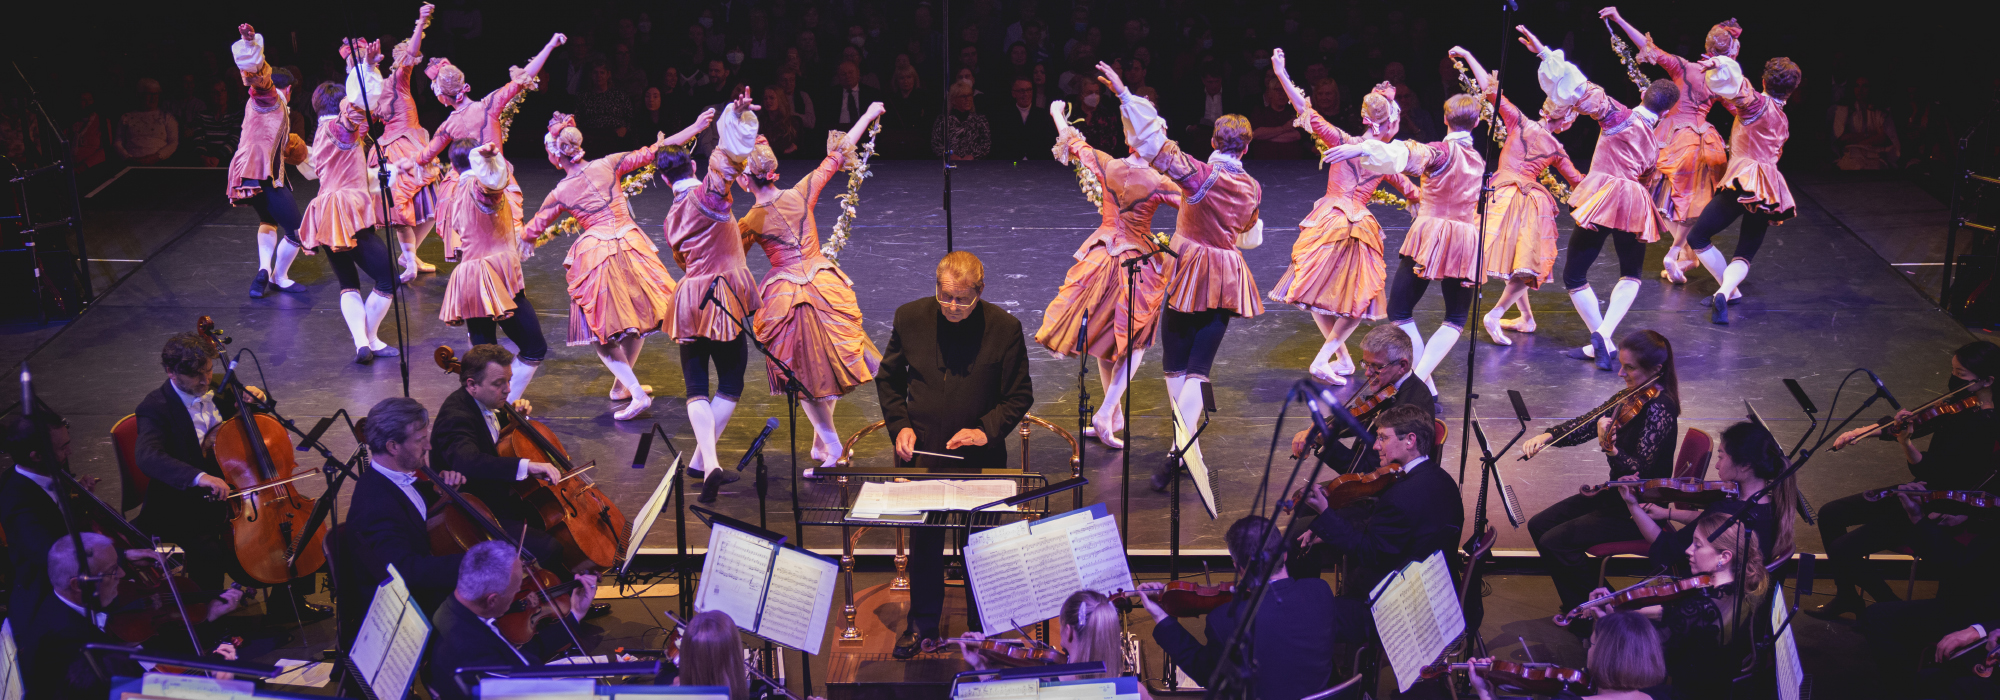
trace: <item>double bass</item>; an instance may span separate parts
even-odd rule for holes
[[[231,491],[226,497],[233,550],[245,574],[260,583],[276,585],[319,570],[325,564],[322,542],[330,526],[324,520],[307,532],[306,525],[318,502],[298,492],[292,483],[316,474],[310,470],[301,470],[293,457],[294,445],[284,425],[274,417],[256,410],[231,368],[217,391],[236,392],[239,408],[235,416],[215,426],[204,439],[204,448],[212,455]],[[213,350],[221,353],[213,320],[202,315],[196,325]]]
[[[567,566],[574,569],[587,562],[601,569],[612,569],[622,562],[631,538],[631,525],[616,505],[586,474],[596,465],[574,466],[559,439],[545,424],[519,415],[512,406],[502,402],[500,409],[508,420],[495,443],[500,457],[553,464],[564,477],[552,483],[530,478],[515,484],[514,491],[540,516],[544,530],[561,543]],[[433,357],[442,370],[457,375],[463,368],[450,347],[440,345]]]

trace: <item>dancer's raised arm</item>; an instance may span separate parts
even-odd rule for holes
[[[1459,46],[1455,46],[1447,52],[1448,54],[1465,62],[1481,90],[1487,94],[1489,101],[1497,93],[1496,89],[1497,74],[1489,74],[1478,60],[1467,50]]]
[[[1620,29],[1624,32],[1634,46],[1643,46],[1650,43],[1649,38],[1642,32],[1626,21],[1616,7],[1604,7],[1598,14],[1600,18],[1616,23]]]
[[[872,102],[861,116],[846,133],[840,145],[842,151],[847,152],[857,147],[860,141],[865,135],[869,126],[886,111],[882,102]]]
[[[421,45],[425,30],[435,9],[433,4],[427,3],[420,7],[419,15],[412,34],[408,42],[410,56],[421,56]]]
[[[1293,108],[1300,113],[1313,109],[1310,100],[1290,78],[1287,70],[1285,55],[1282,48],[1275,48],[1272,53],[1271,62],[1272,68]]]
[[[542,69],[554,49],[566,43],[566,36],[559,32],[553,34],[548,42],[523,70],[524,76],[531,77],[537,76]]]
[[[1104,62],[1098,62],[1097,67],[1102,75],[1100,79],[1106,86],[1110,87],[1119,99],[1121,114],[1128,125],[1129,143],[1133,150],[1149,163],[1153,162],[1167,143],[1165,121],[1159,116],[1157,107],[1145,98],[1132,94],[1117,73],[1116,69]]]
[[[655,147],[661,147],[668,145],[683,145],[692,141],[715,121],[716,113],[713,107],[705,110],[687,127],[671,136],[661,136]]]

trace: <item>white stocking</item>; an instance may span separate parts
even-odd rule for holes
[[[1336,374],[1351,374],[1354,370],[1354,363],[1346,342],[1352,334],[1362,324],[1362,319],[1355,317],[1341,317],[1334,322],[1333,341],[1335,345],[1333,368]]]
[[[529,362],[523,361],[517,357],[512,364],[513,372],[507,399],[510,404],[521,399],[539,367],[541,361]]]
[[[1422,358],[1426,349],[1425,340],[1414,320],[1397,322],[1398,329],[1402,331],[1410,338],[1412,349],[1411,358]]]
[[[1570,291],[1569,295],[1580,318],[1585,324],[1587,330],[1594,334],[1603,323],[1596,295],[1591,287],[1586,286],[1579,289]],[[1594,357],[1594,350],[1592,345],[1586,341],[1583,352],[1588,356]]]
[[[706,398],[689,398],[686,402],[687,412],[692,431],[697,441],[697,451],[690,461],[689,470],[697,472],[705,472],[717,463],[716,446],[718,432],[715,425],[711,401]]]
[[[1733,297],[1739,286],[1747,276],[1750,264],[1746,261],[1738,259],[1729,262],[1726,268],[1717,293],[1727,295],[1726,298]]]
[[[821,466],[831,466],[831,463],[839,458],[841,450],[841,440],[834,423],[834,412],[839,396],[820,398],[808,398],[800,403],[815,432],[813,457],[822,461]]]
[[[256,235],[258,250],[258,263],[260,271],[268,271],[273,269],[273,259],[279,236],[276,227],[269,224],[261,224]]]
[[[1340,318],[1312,312],[1309,312],[1323,338],[1322,346],[1309,364],[1308,372],[1317,375],[1332,375],[1330,364],[1336,355],[1341,343],[1335,338],[1336,326]]]
[[[1598,326],[1596,332],[1602,336],[1608,348],[1617,344],[1616,331],[1622,319],[1634,302],[1641,286],[1638,280],[1621,278],[1615,285],[1611,292],[1607,307]]]
[[[1725,270],[1729,262],[1717,247],[1711,245],[1708,249],[1697,251],[1696,257],[1719,285],[1723,283],[1725,276]]]
[[[273,274],[273,283],[281,287],[292,287],[292,282],[288,275],[289,269],[301,251],[300,247],[287,238],[281,238],[277,245],[275,263],[275,268]]]
[[[620,376],[620,380],[624,383],[634,399],[650,394],[636,379],[636,365],[644,346],[644,336],[634,335],[624,338],[618,342],[619,356],[628,366],[628,375]]]
[[[1123,427],[1122,403],[1129,381],[1132,367],[1142,363],[1145,349],[1137,349],[1122,362],[1112,363],[1099,359],[1100,380],[1104,391],[1104,395],[1094,421],[1117,427]]]
[[[634,373],[633,366],[618,352],[614,350],[619,345],[613,344],[594,344],[594,348],[600,360],[614,376],[615,380],[621,382],[633,392],[633,401],[639,401],[642,397],[646,396]]]
[[[1462,333],[1461,329],[1445,324],[1440,326],[1433,334],[1426,345],[1420,360],[1414,370],[1418,377],[1424,380],[1435,395],[1435,384],[1432,378],[1432,372],[1452,350],[1455,343]]]
[[[1176,396],[1175,411],[1180,420],[1176,432],[1176,447],[1187,442],[1189,437],[1200,427],[1204,404],[1202,396],[1202,386],[1207,383],[1205,379],[1185,378]],[[1185,454],[1185,459],[1191,468],[1197,465],[1205,465],[1198,439],[1193,442]]]
[[[358,348],[370,346],[370,342],[366,327],[367,319],[366,304],[361,293],[355,290],[343,290],[340,295],[341,312],[351,334],[354,345]]]
[[[386,316],[393,306],[393,298],[374,293],[369,293],[366,298],[367,326],[368,341],[371,349],[381,349],[387,346],[379,337],[379,329]]]

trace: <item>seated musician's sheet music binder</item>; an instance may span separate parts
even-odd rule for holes
[[[22,678],[18,664],[18,653],[11,627],[11,621],[0,622],[0,700],[21,700],[25,695]]]
[[[399,572],[392,565],[388,567],[389,579],[378,586],[357,636],[345,659],[369,695],[377,699],[403,698],[408,696],[427,641],[432,631],[431,622],[416,603]]]
[[[780,645],[817,655],[824,644],[839,568],[836,561],[785,543],[785,536],[724,516],[697,505],[691,509],[712,529],[694,605],[697,610],[725,612],[739,628]]]
[[[1407,691],[1419,678],[1423,668],[1437,659],[1465,629],[1465,619],[1444,553],[1440,550],[1423,560],[1414,562],[1387,576],[1370,592],[1371,606],[1382,648],[1396,674],[1399,692]]]
[[[1063,602],[1077,590],[1088,589],[1108,594],[1135,589],[1115,518],[1101,504],[1033,521],[1024,520],[969,535],[964,554],[971,586],[979,604],[984,630],[991,635],[1059,616]]]

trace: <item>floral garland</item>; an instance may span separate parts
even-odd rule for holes
[[[1552,170],[1544,169],[1539,178],[1539,182],[1546,187],[1553,197],[1559,202],[1565,205],[1569,204],[1570,191],[1566,185],[1555,177]]]
[[[1080,189],[1094,208],[1101,208],[1103,201],[1103,187],[1095,172],[1085,166],[1078,158],[1072,165],[1077,177]]]
[[[656,172],[656,167],[649,163],[622,177],[618,185],[628,198],[641,194],[652,180]],[[579,231],[580,224],[574,215],[566,215],[547,229],[533,242],[537,248],[559,236],[573,234]]]
[[[1642,94],[1650,86],[1650,82],[1639,68],[1634,51],[1631,47],[1620,35],[1618,31],[1609,31],[1610,42],[1615,53],[1625,68],[1628,78],[1638,87]],[[1607,21],[1607,30],[1611,29]]]
[[[1395,195],[1386,190],[1381,189],[1377,189],[1371,193],[1369,203],[1374,204],[1382,204],[1394,206],[1401,209],[1407,210],[1410,204],[1407,199]]]
[[[858,146],[856,156],[848,163],[849,178],[847,192],[836,197],[841,210],[830,235],[822,249],[823,254],[837,265],[839,254],[851,238],[853,221],[857,213],[858,191],[863,181],[871,176],[869,160],[876,150],[875,141],[882,125],[877,121],[868,131],[868,140]]]
[[[513,96],[502,109],[498,121],[500,128],[498,143],[504,144],[507,140],[513,119],[518,113],[521,105],[525,99],[527,92],[539,90],[540,81],[538,76],[520,77],[521,69],[517,67],[510,67],[510,73],[514,74],[516,82],[522,82],[524,87]]]
[[[1453,64],[1458,71],[1460,85],[1463,92],[1476,98],[1480,108],[1481,115],[1490,125],[1492,139],[1497,142],[1504,143],[1507,137],[1506,127],[1497,118],[1492,101],[1485,98],[1484,93],[1469,74],[1466,65],[1456,56],[1451,56]]]

